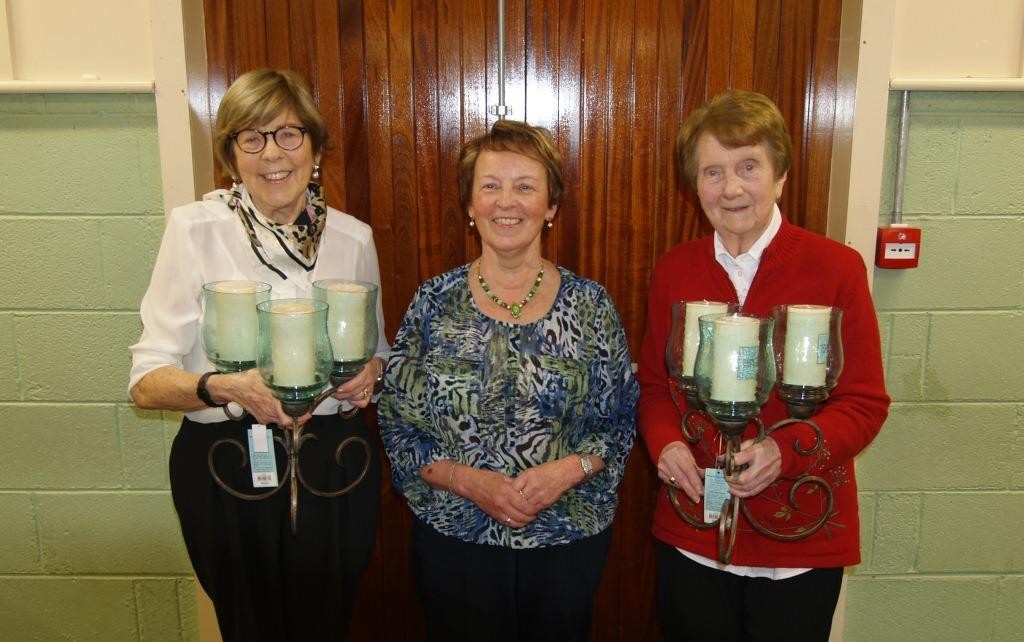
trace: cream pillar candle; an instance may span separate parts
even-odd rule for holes
[[[705,301],[688,301],[685,307],[683,363],[683,376],[692,377],[700,339],[699,317],[710,314],[719,314],[728,312],[728,303]]]
[[[256,310],[257,300],[256,296],[258,284],[250,281],[223,281],[215,284],[211,289],[216,293],[213,297],[214,314],[216,321],[216,347],[219,359],[223,361],[252,362],[256,361],[258,323]]]
[[[758,363],[760,320],[756,318],[730,315],[714,319],[714,330],[710,398],[718,401],[751,402],[756,400],[757,369]]]
[[[271,357],[273,365],[274,385],[285,387],[302,387],[316,384],[316,354],[314,332],[314,307],[306,303],[289,302],[277,304],[271,307]]]
[[[815,305],[788,305],[786,315],[785,346],[783,356],[783,385],[824,386],[826,381],[827,352],[830,330],[831,307]]]
[[[329,306],[327,323],[334,361],[357,361],[365,358],[367,299],[369,290],[364,286],[357,283],[343,282],[331,282],[326,287],[326,301]]]

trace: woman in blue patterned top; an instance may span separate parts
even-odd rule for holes
[[[547,130],[504,119],[462,149],[458,167],[460,194],[471,225],[479,232],[483,250],[478,260],[422,283],[410,305],[396,339],[379,408],[379,426],[391,462],[395,487],[405,496],[414,515],[413,556],[418,591],[427,613],[431,640],[587,640],[593,604],[609,547],[618,488],[634,438],[638,391],[620,318],[604,288],[541,257],[541,230],[551,226],[562,190],[562,161]]]

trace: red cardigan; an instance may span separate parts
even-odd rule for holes
[[[795,479],[804,473],[823,477],[835,493],[831,518],[820,530],[803,540],[781,542],[761,535],[741,516],[731,564],[770,567],[834,567],[860,563],[857,493],[853,458],[871,442],[887,417],[889,401],[884,385],[877,317],[869,294],[864,264],[857,252],[836,242],[783,221],[781,229],[764,252],[742,311],[768,317],[773,306],[783,304],[814,304],[836,306],[843,310],[842,331],[845,365],[835,389],[814,417],[824,436],[823,449],[811,456],[801,456],[791,447],[795,438],[807,449],[813,442],[813,430],[804,424],[795,424],[773,432],[783,459],[780,478],[757,496],[743,501],[758,523],[793,534],[821,513],[822,490],[806,484],[797,495],[799,510],[793,510],[786,499]],[[724,269],[715,260],[712,235],[674,247],[657,262],[649,291],[647,324],[639,359],[638,379],[640,383],[639,429],[654,464],[667,443],[681,440],[680,414],[670,397],[664,351],[671,324],[671,306],[674,301],[704,299],[735,303],[738,297]],[[671,545],[717,560],[717,528],[701,530],[688,525],[673,510],[664,488],[660,489],[652,529],[655,538]],[[712,465],[712,453],[716,452],[718,432],[710,427],[699,444],[690,446],[700,467]],[[786,408],[773,391],[760,416],[766,427],[787,416]],[[691,513],[701,521],[704,503],[691,508]],[[753,438],[757,431],[751,423],[743,439]],[[689,504],[682,492],[677,495],[684,505]]]

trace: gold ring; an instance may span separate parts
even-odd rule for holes
[[[361,394],[361,398],[366,399],[369,395],[369,393],[368,388],[363,388]]]
[[[507,525],[511,524],[512,519],[511,517],[507,515],[505,520],[505,524]]]
[[[670,476],[669,481],[672,485],[675,485],[676,481],[676,479],[674,476]]]

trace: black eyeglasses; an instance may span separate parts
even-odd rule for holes
[[[279,148],[286,151],[291,151],[299,148],[303,143],[307,128],[287,125],[272,131],[263,131],[255,129],[246,129],[233,133],[231,137],[243,152],[253,154],[261,152],[265,148],[268,137],[272,137]]]

